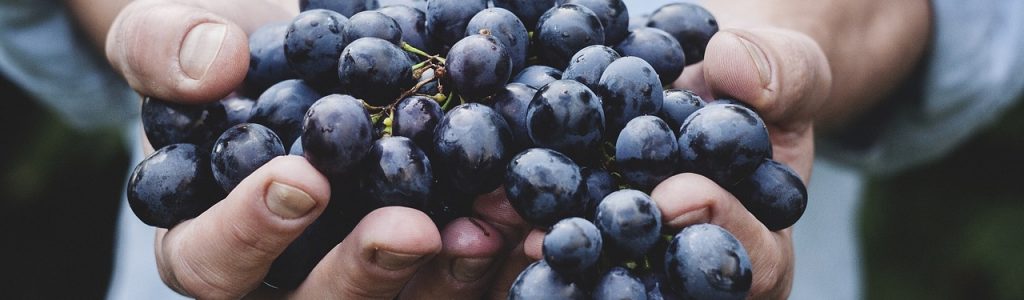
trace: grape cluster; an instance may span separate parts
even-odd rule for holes
[[[806,191],[799,177],[785,165],[772,161],[771,144],[765,124],[755,112],[733,100],[706,102],[691,92],[663,88],[679,76],[686,65],[701,61],[707,41],[718,29],[714,18],[698,5],[686,3],[667,4],[650,15],[646,24],[629,24],[627,7],[619,0],[498,1],[474,0],[338,1],[300,1],[303,11],[290,22],[265,25],[250,35],[250,72],[236,94],[212,104],[188,105],[147,97],[142,106],[144,129],[156,152],[136,166],[128,186],[129,201],[136,215],[148,225],[168,228],[202,213],[259,167],[278,155],[301,155],[330,180],[333,195],[327,210],[276,260],[264,282],[284,290],[297,287],[321,258],[371,210],[386,206],[404,206],[423,210],[440,226],[471,211],[473,198],[503,186],[510,203],[525,221],[550,230],[543,244],[544,259],[525,269],[509,291],[513,299],[584,298],[744,298],[750,286],[751,270],[745,250],[730,233],[714,225],[694,225],[672,235],[663,235],[662,214],[648,194],[660,181],[682,172],[699,173],[730,189],[769,230],[788,228],[800,217],[806,204]]]

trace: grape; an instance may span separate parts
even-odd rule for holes
[[[376,141],[367,156],[367,167],[365,181],[366,192],[377,207],[392,206],[404,206],[422,210],[426,208],[434,179],[430,162],[425,153],[409,139],[404,137],[386,137]]]
[[[350,17],[348,23],[343,27],[342,34],[345,41],[355,41],[361,38],[368,37],[373,37],[383,39],[395,44],[401,43],[403,35],[403,31],[396,20],[380,12],[374,11],[365,11],[354,14]]]
[[[515,14],[524,24],[527,28],[531,29],[535,28],[538,20],[543,13],[555,6],[555,0],[533,0],[529,1],[513,0],[494,0],[494,6],[506,9]]]
[[[405,6],[416,9],[420,11],[426,11],[427,7],[427,0],[378,0],[380,7],[377,11],[381,11],[389,7],[401,6]]]
[[[445,48],[450,47],[464,37],[468,23],[474,15],[487,8],[487,0],[430,0],[427,4],[426,16],[427,20],[426,25],[427,31],[433,39]]]
[[[226,98],[220,100],[220,104],[224,107],[226,116],[226,123],[225,125],[229,127],[248,122],[252,114],[255,104],[255,100],[235,94],[231,94]]]
[[[538,54],[545,64],[559,68],[565,68],[574,54],[587,46],[605,44],[605,32],[600,20],[593,11],[583,6],[572,4],[565,4],[549,10],[539,19],[535,33],[535,40]]]
[[[482,34],[475,34],[464,38],[452,46],[446,58],[447,62],[446,67],[448,77],[458,90],[460,95],[472,101],[479,101],[497,92],[508,80],[511,75],[511,63],[509,56],[504,47],[498,39],[492,35]]]
[[[751,264],[746,251],[734,236],[719,226],[710,224],[700,224],[687,227],[673,237],[665,256],[666,275],[669,285],[685,299],[746,299],[752,282]]]
[[[588,196],[585,214],[587,219],[593,220],[595,216],[597,207],[605,197],[618,189],[612,176],[607,170],[596,168],[582,168],[581,173],[585,181],[587,194]]]
[[[623,40],[628,34],[629,16],[628,10],[625,4],[622,0],[557,0],[558,5],[567,4],[575,4],[586,7],[593,11],[600,20],[605,32],[605,43],[612,45],[616,44]]]
[[[438,228],[444,228],[447,224],[456,219],[473,215],[473,202],[476,196],[459,191],[449,180],[441,176],[435,176],[436,181],[432,189],[431,197],[424,211],[432,220]]]
[[[377,9],[379,5],[377,0],[299,0],[300,11],[305,11],[315,9],[325,9],[334,11],[342,15],[347,17],[363,11]]]
[[[709,40],[719,29],[716,19],[705,9],[699,5],[691,3],[673,3],[661,7],[653,12],[649,18],[647,26],[661,29],[673,36],[682,46],[685,52],[686,61],[687,65],[702,61],[704,57],[704,53]]]
[[[195,144],[204,151],[208,151],[216,137],[227,127],[227,113],[222,102],[216,102],[204,105],[192,105],[175,103],[151,97],[145,97],[142,104],[141,117],[146,137],[155,150],[172,144],[185,143]]]
[[[509,126],[513,134],[514,140],[513,144],[516,150],[524,149],[532,146],[527,130],[526,117],[528,107],[538,90],[520,83],[510,83],[492,97],[493,102],[493,107],[504,119]]]
[[[672,128],[673,132],[677,133],[684,121],[697,110],[705,106],[704,102],[699,96],[692,92],[687,90],[674,89],[664,90],[664,103],[659,116]]]
[[[265,24],[249,35],[249,47],[250,61],[243,88],[247,95],[257,96],[274,84],[283,80],[299,78],[299,75],[290,68],[284,50],[284,45],[289,25],[288,21]]]
[[[441,107],[436,101],[430,98],[422,96],[410,96],[400,101],[396,106],[392,116],[393,120],[392,124],[393,135],[406,137],[412,140],[418,147],[424,151],[431,151],[433,148],[433,141],[434,131],[443,114]]]
[[[427,33],[426,28],[426,15],[422,10],[406,5],[393,5],[382,7],[377,11],[391,18],[397,22],[402,32],[402,36],[401,40],[416,48],[430,53],[434,52],[433,42]]]
[[[562,154],[552,150],[543,148],[532,148],[524,151],[512,159],[508,166],[505,176],[505,187],[506,195],[512,205],[523,219],[532,224],[540,226],[550,226],[562,219],[569,217],[582,216],[585,203],[585,186],[578,166],[570,159]]]
[[[467,25],[466,36],[478,34],[484,29],[500,41],[509,56],[512,66],[512,73],[518,72],[525,67],[530,37],[525,26],[516,16],[507,10],[500,8],[488,8],[477,13],[470,21]]]
[[[750,175],[763,161],[771,156],[771,143],[766,125],[757,114],[742,106],[729,104],[709,105],[694,112],[681,126],[678,142],[681,156],[680,162],[682,171],[702,174],[722,186],[728,188]]]
[[[601,253],[602,245],[601,235],[597,228],[590,222],[581,218],[566,218],[553,225],[543,240],[542,249],[544,260],[557,272],[567,278],[577,278],[596,266]]]
[[[423,71],[419,79],[418,83],[424,83],[416,92],[417,94],[430,95],[435,95],[440,94],[439,85],[439,80],[434,80],[438,72],[431,68],[427,68],[422,70]]]
[[[593,89],[597,87],[600,79],[604,71],[612,62],[620,57],[618,53],[613,49],[603,45],[595,45],[586,47],[578,52],[572,57],[568,66],[562,75],[562,78],[574,80],[578,81]]]
[[[685,58],[683,49],[678,42],[667,33],[657,28],[641,28],[632,31],[629,36],[615,47],[615,50],[623,56],[634,56],[642,58],[650,64],[658,74],[663,85],[668,85],[675,81],[681,74],[685,65]]]
[[[615,160],[617,168],[626,183],[644,191],[650,191],[662,181],[677,173],[679,152],[679,147],[673,130],[662,120],[653,116],[640,116],[630,121],[621,132],[616,143]]]
[[[592,294],[595,300],[631,299],[632,300],[646,300],[647,296],[646,289],[643,283],[637,278],[630,274],[629,270],[622,267],[613,267],[599,281]]]
[[[554,271],[545,261],[541,260],[533,263],[521,272],[512,285],[509,292],[508,299],[513,300],[517,299],[530,300],[543,300],[586,299],[586,293],[575,284],[569,281]]]
[[[516,75],[511,81],[513,83],[521,83],[526,85],[535,89],[539,89],[552,82],[561,79],[563,73],[559,70],[548,66],[540,65],[534,65],[525,68]]]
[[[475,195],[486,193],[495,190],[502,182],[504,169],[511,155],[512,132],[499,114],[487,106],[477,103],[469,103],[454,107],[444,116],[436,127],[434,135],[434,166],[452,181],[455,188],[464,193]]]
[[[301,137],[297,138],[295,142],[289,147],[288,153],[289,155],[300,156],[304,156],[304,151],[302,147],[302,141]]]
[[[660,210],[647,194],[636,190],[625,189],[611,193],[598,205],[594,223],[601,232],[607,254],[620,259],[639,259],[650,250],[659,238],[662,223]]]
[[[285,155],[285,147],[274,132],[268,128],[258,124],[244,123],[230,128],[221,135],[215,143],[210,157],[212,173],[216,181],[224,191],[231,191],[244,179],[260,167],[275,157]]]
[[[170,228],[183,221],[198,216],[222,198],[223,194],[217,186],[211,174],[208,155],[192,144],[174,144],[159,149],[137,165],[130,176],[127,188],[127,199],[132,210],[141,221],[148,225],[163,228]]]
[[[312,9],[301,13],[293,19],[288,28],[285,39],[284,50],[289,67],[303,79],[316,86],[323,88],[335,86],[338,80],[336,72],[338,63],[338,57],[350,41],[344,39],[342,31],[348,22],[346,17],[333,11],[321,9]]]
[[[597,161],[599,152],[593,150],[601,147],[605,120],[604,113],[601,107],[601,100],[586,86],[578,82],[570,80],[559,80],[547,85],[538,91],[527,109],[526,118],[527,131],[533,144],[539,147],[549,148],[558,151],[583,164],[587,165]]]
[[[659,79],[652,66],[642,59],[635,57],[622,57],[609,64],[598,83],[597,93],[601,96],[606,117],[606,127],[605,131],[610,138],[615,138],[628,121],[640,115],[650,115],[657,114],[663,106],[663,89]]]
[[[302,139],[304,154],[308,161],[321,172],[329,177],[344,175],[357,167],[370,149],[371,145],[371,133],[372,127],[369,116],[362,102],[350,96],[334,94],[322,98],[310,107],[302,123]]]
[[[767,158],[749,177],[742,181],[730,190],[752,214],[766,226],[770,231],[776,231],[790,227],[798,221],[806,209],[807,201],[807,192],[805,186],[797,173],[787,166]]]
[[[340,78],[340,86],[341,90],[374,106],[384,106],[396,101],[403,91],[415,85],[416,81],[412,73],[412,62],[402,49],[394,44],[380,38],[366,37],[354,41],[341,53],[336,75]]]
[[[256,103],[251,116],[249,122],[263,125],[273,130],[285,145],[290,145],[302,132],[302,118],[312,104],[322,97],[321,94],[301,80],[286,80],[272,86],[260,96]]]

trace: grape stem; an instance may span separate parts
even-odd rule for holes
[[[401,45],[401,48],[406,51],[424,57],[429,59],[427,60],[435,60],[443,64],[444,64],[446,60],[436,55],[431,55],[426,52],[415,47],[407,43],[403,42]]]

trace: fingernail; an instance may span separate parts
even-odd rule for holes
[[[418,262],[423,256],[420,255],[404,254],[397,253],[385,250],[376,250],[375,260],[376,264],[385,269],[394,271],[404,269],[412,266]]]
[[[488,270],[492,263],[493,259],[489,258],[460,258],[453,260],[451,267],[451,275],[457,280],[463,282],[474,282],[483,276]]]
[[[227,32],[227,26],[223,24],[211,23],[203,23],[192,28],[185,37],[179,55],[179,63],[186,75],[191,78],[196,79],[201,79],[206,74],[220,50]]]
[[[696,224],[706,223],[710,222],[710,212],[708,208],[701,208],[701,209],[685,213],[671,220],[668,224],[670,228],[680,228],[691,225]]]
[[[739,35],[730,33],[726,37],[731,37],[738,43],[744,47],[755,66],[756,66],[760,81],[763,87],[767,87],[771,79],[771,68],[766,53],[761,48],[751,41],[746,39]]]
[[[267,206],[271,212],[285,219],[296,219],[306,215],[316,206],[316,202],[305,192],[297,188],[284,184],[273,182],[268,187],[266,193],[266,200]]]

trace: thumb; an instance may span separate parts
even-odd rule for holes
[[[751,105],[770,123],[786,127],[809,125],[813,116],[829,96],[832,82],[831,70],[827,59],[819,44],[806,35],[795,31],[771,28],[773,29],[728,29],[716,34],[708,44],[703,68],[705,80],[714,95],[734,97]]]

